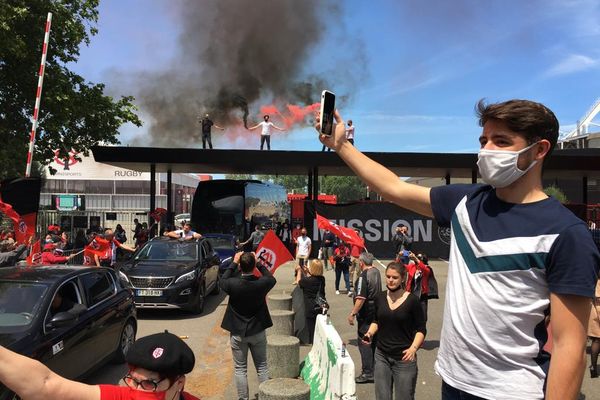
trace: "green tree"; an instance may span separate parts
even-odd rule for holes
[[[44,165],[49,163],[57,151],[60,158],[66,159],[70,150],[88,155],[90,147],[100,144],[118,144],[118,127],[129,122],[140,127],[141,123],[135,112],[136,108],[130,95],[115,99],[104,94],[105,85],[98,83],[86,82],[84,78],[68,69],[68,64],[78,61],[80,44],[89,45],[91,36],[97,33],[98,5],[100,0],[0,0],[0,137],[2,141],[0,148],[0,178],[24,175],[34,104],[43,37],[47,12],[52,12],[53,16],[36,141],[34,160]]]
[[[549,196],[553,197],[563,204],[568,202],[567,196],[565,194],[559,187],[554,185],[551,185],[544,188],[544,193]]]
[[[259,175],[257,178],[264,182],[267,181],[280,185],[286,188],[289,193],[295,192],[296,193],[307,193],[308,180],[306,175]]]
[[[256,179],[252,174],[226,174],[225,177],[225,179],[239,180],[243,180]]]
[[[337,195],[338,202],[350,202],[364,199],[366,195],[366,186],[355,176],[328,176],[320,178],[320,193],[334,194]]]

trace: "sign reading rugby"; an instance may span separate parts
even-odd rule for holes
[[[316,203],[316,209],[311,202],[305,202],[305,223],[310,232],[312,230],[313,249],[318,249],[320,245],[319,241],[321,237],[316,221],[316,214],[326,216],[328,220],[340,226],[350,228],[357,228],[360,232],[365,241],[365,247],[378,258],[394,258],[395,249],[393,238],[396,228],[402,224],[407,226],[409,233],[413,238],[412,250],[416,252],[422,252],[431,257],[438,257],[447,258],[449,249],[446,229],[439,228],[434,220],[420,215],[387,202],[371,202],[331,205],[333,204]]]

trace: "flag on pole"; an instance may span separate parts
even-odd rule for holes
[[[318,228],[330,231],[343,241],[349,244],[354,245],[361,248],[365,248],[364,239],[359,236],[352,228],[343,227],[331,222],[326,218],[318,214],[316,214]]]
[[[41,242],[40,240],[36,240],[32,245],[30,248],[30,252],[29,256],[26,257],[27,264],[30,266],[36,265],[40,264],[41,260],[42,253],[41,250]]]
[[[257,262],[263,264],[273,275],[279,266],[294,259],[286,247],[278,237],[273,230],[269,230],[259,245],[256,251],[256,256]],[[255,269],[255,275],[260,275],[260,273]]]
[[[111,256],[111,243],[107,240],[98,236],[84,248],[84,265],[95,265],[95,254],[101,259],[105,259]]]

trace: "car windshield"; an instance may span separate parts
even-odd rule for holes
[[[197,246],[196,242],[192,242],[188,243],[175,240],[169,241],[154,241],[146,243],[145,245],[138,253],[135,257],[135,260],[158,260],[181,261],[190,261],[197,260]]]
[[[220,237],[208,237],[207,239],[211,244],[213,248],[218,249],[225,249],[230,250],[233,248],[231,240],[232,239]]]
[[[44,295],[47,290],[47,286],[42,284],[25,282],[4,281],[0,281],[0,332],[4,333],[15,330],[15,328],[27,328],[32,322],[34,317],[39,311]]]

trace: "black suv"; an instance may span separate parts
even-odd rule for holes
[[[196,314],[203,312],[205,298],[207,293],[214,294],[219,294],[218,272],[220,260],[209,241],[203,238],[186,241],[163,237],[159,237],[151,240],[135,253],[132,258],[117,267],[118,274],[133,290],[135,297],[135,305],[139,308],[174,309],[184,309]]]

